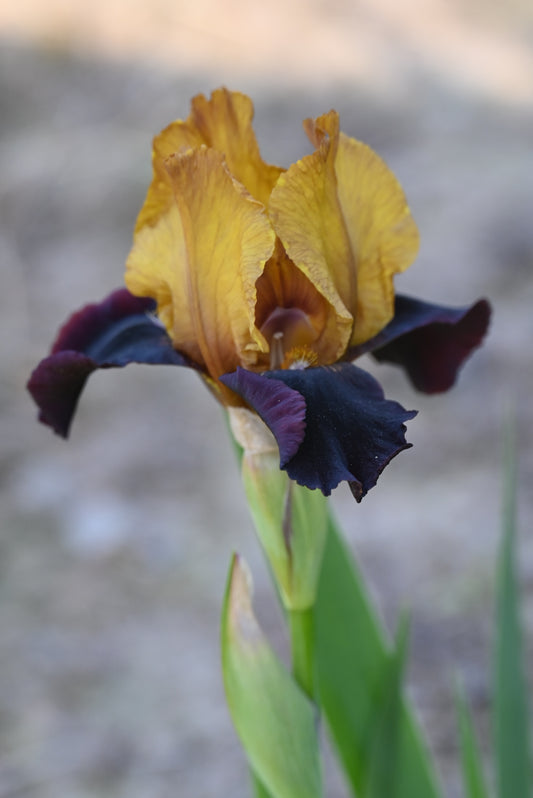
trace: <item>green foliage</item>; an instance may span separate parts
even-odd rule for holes
[[[328,525],[328,509],[327,500],[320,491],[311,491],[291,481],[279,467],[279,455],[276,451],[256,454],[245,453],[242,459],[242,476],[248,502],[258,536],[276,580],[278,591],[287,611],[305,611],[314,605]]]
[[[252,798],[274,798],[271,793],[267,790],[259,779],[256,775],[252,770],[250,774],[251,775],[251,779],[253,794]]]
[[[315,709],[269,646],[252,612],[250,583],[245,565],[235,556],[230,571],[222,618],[222,669],[228,703],[235,727],[244,747],[251,767],[256,776],[255,789],[257,798],[318,798],[322,795],[320,761]]]
[[[497,794],[498,798],[530,798],[533,794],[533,776],[531,768],[527,686],[523,671],[523,647],[520,620],[520,597],[515,563],[516,555],[516,460],[512,424],[508,423],[505,431],[504,448],[504,477],[502,539],[497,563],[494,666],[493,747]],[[485,785],[481,760],[469,711],[464,697],[461,693],[458,697],[458,713],[465,798],[487,798],[489,793]]]
[[[465,798],[488,798],[488,793],[485,784],[481,759],[469,710],[462,690],[458,690],[457,701],[457,706],[461,756],[463,777]]]
[[[505,440],[505,462],[503,536],[498,562],[496,615],[496,638],[494,672],[494,742],[498,791],[499,798],[529,798],[532,794],[532,779],[529,738],[527,689],[523,671],[523,650],[519,613],[519,598],[515,564],[516,532],[516,465],[512,430],[508,427]]]
[[[395,647],[388,656],[380,705],[375,712],[375,720],[370,729],[371,750],[368,763],[369,769],[368,784],[364,794],[370,798],[383,798],[388,795],[392,798],[398,794],[399,774],[401,767],[398,762],[398,757],[401,753],[400,744],[402,729],[402,683],[408,648],[408,623],[407,618],[400,624]]]
[[[368,595],[360,573],[333,520],[328,516],[326,541],[314,609],[288,611],[287,619],[291,633],[294,673],[306,696],[276,658],[258,631],[258,647],[249,646],[250,623],[234,622],[250,602],[242,583],[232,599],[235,566],[230,577],[223,618],[223,668],[230,709],[253,770],[254,798],[318,798],[321,794],[319,756],[313,707],[308,697],[313,696],[325,718],[353,795],[359,798],[441,798],[431,759],[401,687],[407,653],[408,625],[402,622],[394,645],[389,644]],[[516,571],[516,480],[512,433],[507,431],[504,489],[503,533],[497,568],[497,588],[494,661],[494,761],[497,798],[533,798],[526,680],[523,671],[523,647],[519,613],[519,592]],[[479,747],[464,692],[457,690],[458,725],[465,798],[489,798]],[[297,528],[312,535],[314,512],[307,512],[296,506]],[[301,532],[302,548],[306,549],[306,535]],[[302,491],[302,508],[307,499]],[[323,525],[322,513],[315,514]]]
[[[400,644],[391,652],[367,594],[361,577],[333,522],[331,522],[325,553],[316,609],[316,657],[320,702],[354,795],[364,798],[434,798],[440,796],[430,759],[410,710],[400,693],[405,647],[404,631],[399,638]],[[388,772],[381,783],[378,774],[379,770]]]

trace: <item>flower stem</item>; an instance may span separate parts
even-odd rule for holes
[[[288,623],[290,632],[293,674],[297,682],[310,699],[314,701],[315,695],[315,680],[313,651],[314,647],[314,613],[312,607],[304,610],[289,610],[288,615]]]
[[[271,794],[267,790],[259,779],[256,775],[253,770],[250,771],[252,786],[253,794],[253,798],[271,798]]]

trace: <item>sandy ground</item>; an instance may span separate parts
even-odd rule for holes
[[[412,609],[413,633],[409,688],[426,728],[450,797],[458,795],[456,740],[452,703],[454,675],[461,674],[481,729],[487,734],[490,693],[489,661],[494,559],[499,532],[501,427],[505,405],[516,407],[520,464],[521,573],[531,666],[533,633],[533,541],[528,520],[533,512],[532,308],[533,304],[533,111],[530,9],[516,1],[508,18],[486,13],[478,26],[478,7],[431,3],[432,14],[416,15],[416,3],[404,4],[410,25],[384,1],[376,5],[324,4],[274,4],[271,15],[224,5],[242,24],[237,32],[205,2],[188,7],[159,3],[156,23],[143,17],[143,4],[133,2],[130,15],[120,17],[120,3],[109,3],[109,14],[84,17],[85,4],[27,3],[0,5],[0,227],[0,357],[0,547],[0,796],[139,798],[247,796],[246,768],[225,707],[219,664],[217,619],[231,552],[236,548],[250,561],[256,580],[256,605],[267,631],[282,650],[283,632],[248,515],[219,409],[193,375],[177,369],[138,367],[94,377],[85,393],[70,442],[66,445],[37,423],[23,383],[69,311],[120,286],[134,222],[150,177],[150,137],[170,120],[187,113],[190,96],[225,82],[251,93],[256,103],[256,127],[265,158],[285,165],[307,151],[300,120],[333,107],[340,111],[343,129],[377,148],[400,177],[421,230],[423,246],[418,261],[398,283],[402,290],[455,305],[490,296],[496,312],[487,345],[466,367],[454,392],[431,400],[414,394],[394,368],[376,368],[389,396],[421,411],[408,428],[414,448],[396,459],[360,507],[340,488],[333,502],[389,625],[406,605]],[[334,772],[328,776],[328,797],[345,796]],[[272,45],[275,14],[284,15],[293,10],[293,28],[285,16]],[[181,8],[183,25],[170,24]]]

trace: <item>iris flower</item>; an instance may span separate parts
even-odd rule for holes
[[[340,132],[338,114],[333,110],[303,125],[314,150],[286,170],[263,162],[252,127],[253,105],[247,96],[220,88],[208,98],[195,96],[188,120],[173,122],[153,140],[153,179],[135,227],[133,246],[127,262],[124,288],[74,314],[62,328],[49,356],[34,371],[27,386],[40,409],[40,420],[66,438],[83,385],[94,370],[132,363],[167,364],[195,368],[225,407],[246,407],[259,415],[276,438],[281,466],[295,482],[328,495],[342,481],[348,482],[357,501],[364,496],[393,457],[410,446],[405,439],[405,423],[416,414],[387,399],[375,378],[351,362],[364,353],[402,366],[416,388],[429,394],[446,390],[454,383],[460,365],[481,342],[488,326],[490,309],[485,299],[465,308],[446,308],[394,293],[393,278],[413,263],[420,239],[400,184],[383,161],[368,146]]]

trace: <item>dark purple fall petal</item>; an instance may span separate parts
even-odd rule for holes
[[[454,384],[460,367],[470,355],[481,343],[488,328],[491,312],[489,303],[483,299],[466,308],[453,308],[431,304],[402,295],[397,295],[395,302],[395,317],[377,336],[365,343],[348,351],[346,359],[352,359],[366,352],[371,352],[378,361],[393,363],[404,367],[415,388],[429,394],[446,391]]]
[[[358,502],[376,483],[381,472],[394,456],[412,445],[405,442],[405,422],[416,415],[416,411],[406,411],[400,404],[385,399],[380,385],[371,375],[351,364],[345,363],[327,367],[275,371],[259,375],[243,370],[238,380],[232,375],[225,375],[224,381],[234,389],[258,412],[274,434],[280,447],[280,453],[285,452],[283,427],[279,422],[280,413],[274,402],[272,410],[268,411],[269,397],[278,393],[280,383],[304,398],[306,408],[304,437],[295,454],[288,460],[282,455],[280,465],[298,483],[312,489],[320,489],[327,496],[343,480],[347,480]]]
[[[72,314],[59,331],[51,350],[51,355],[60,351],[71,350],[87,353],[88,348],[97,343],[118,322],[151,312],[156,310],[156,302],[152,298],[134,296],[125,287],[116,290],[99,303],[91,303]]]
[[[88,377],[98,367],[93,360],[78,352],[68,350],[63,352],[59,352],[42,360],[32,373],[27,385],[28,390],[39,408],[39,421],[49,426],[59,435],[65,438],[68,436],[70,425],[81,393]]]
[[[166,332],[156,320],[146,312],[155,308],[153,300],[135,297],[123,288],[112,294],[100,303],[88,305],[73,315],[61,329],[50,356],[41,361],[30,377],[27,387],[40,410],[39,420],[48,425],[59,435],[67,437],[79,397],[90,374],[100,368],[122,367],[133,362],[151,364],[191,365],[174,349]]]
[[[219,380],[244,398],[255,410],[271,430],[278,444],[282,468],[296,453],[305,435],[305,426],[306,404],[303,396],[280,381],[271,379],[266,382],[264,376],[238,367],[236,371],[222,376]]]

